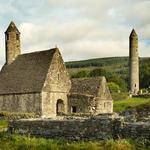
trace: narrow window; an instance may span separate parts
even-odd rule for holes
[[[135,86],[136,88],[136,83]]]
[[[19,40],[19,34],[16,34],[16,40]]]
[[[104,108],[106,108],[106,105],[108,104],[104,103]]]
[[[76,106],[72,106],[72,113],[76,113],[77,111]]]
[[[58,75],[58,81],[60,78],[59,73]]]

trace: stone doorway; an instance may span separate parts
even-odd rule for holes
[[[59,99],[57,101],[56,107],[56,111],[57,115],[63,115],[64,113],[64,104],[63,100]]]

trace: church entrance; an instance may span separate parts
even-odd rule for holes
[[[56,110],[57,115],[63,115],[64,113],[64,104],[63,100],[59,99],[58,101],[57,99]]]

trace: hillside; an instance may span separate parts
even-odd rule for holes
[[[113,75],[113,79],[115,75],[115,78],[118,77],[124,80],[126,83],[127,85],[128,79],[128,64],[129,62],[128,57],[109,57],[107,58],[99,58],[86,60],[78,61],[74,61],[66,62],[66,66],[69,72],[71,77],[85,77],[90,76],[90,72],[95,69],[101,69],[105,71],[105,74],[101,74],[101,73],[98,75],[105,75],[108,81]],[[141,57],[140,60],[140,83],[142,88],[146,88],[149,87],[150,83],[150,78],[149,80],[150,72],[150,58],[148,57]],[[146,84],[145,82],[146,80]]]
[[[78,61],[74,61],[66,62],[66,66],[69,70],[74,69],[88,69],[86,68],[90,69],[98,67],[101,67],[109,70],[110,71],[115,72],[121,74],[119,73],[124,73],[124,70],[127,74],[128,66],[128,57],[109,57],[105,58],[100,58],[84,60]],[[146,57],[141,57],[140,60],[140,64],[144,63],[148,61],[149,61],[150,64],[150,58]]]

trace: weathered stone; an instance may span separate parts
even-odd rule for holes
[[[138,122],[133,123],[129,122],[124,122],[123,118],[110,118],[106,117],[106,118],[95,117],[93,120],[93,118],[78,120],[52,120],[48,119],[46,120],[36,119],[12,121],[9,125],[9,132],[23,134],[28,134],[39,137],[56,138],[61,138],[71,140],[101,140],[113,138],[115,139],[120,138],[129,138],[138,139],[138,138],[150,140],[150,123]]]
[[[54,48],[49,50],[42,51],[25,54],[20,54],[20,33],[15,24],[12,21],[5,33],[6,35],[6,62],[2,69],[0,73],[0,111],[27,113],[34,113],[43,117],[47,118],[52,117],[56,117],[56,115],[63,115],[73,113],[82,113],[90,115],[94,115],[102,113],[113,113],[113,101],[106,83],[106,79],[103,77],[98,78],[78,79],[71,81],[58,48]]]
[[[133,29],[130,35],[129,40],[129,75],[130,81],[129,79],[130,87],[130,91],[132,95],[134,95],[138,94],[139,90],[139,58],[138,54],[139,56],[138,51],[138,37],[134,29]]]

